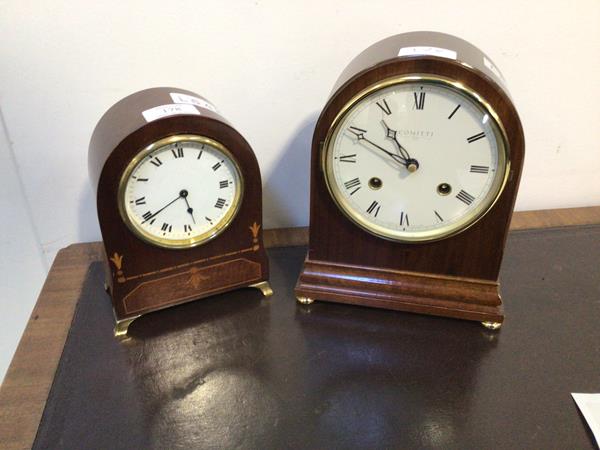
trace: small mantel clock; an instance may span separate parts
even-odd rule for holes
[[[129,324],[142,314],[241,287],[256,287],[266,296],[272,293],[268,281],[268,263],[262,240],[262,218],[261,179],[257,160],[247,141],[219,113],[212,103],[195,93],[175,88],[152,88],[135,93],[119,101],[104,114],[94,130],[89,147],[89,173],[97,194],[97,208],[106,258],[106,287],[112,298],[116,322],[115,335],[126,335]]]
[[[312,142],[310,239],[309,250],[295,290],[299,302],[310,303],[316,299],[481,321],[488,328],[497,329],[504,319],[499,292],[498,275],[518,187],[524,155],[524,136],[519,118],[500,73],[489,57],[464,40],[445,34],[430,32],[414,32],[394,36],[378,42],[357,56],[342,73],[317,122]]]

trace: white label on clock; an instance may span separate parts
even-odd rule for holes
[[[399,50],[398,56],[409,56],[428,55],[447,58],[456,60],[457,56],[457,52],[452,50],[437,47],[429,46],[415,46],[413,47],[404,47]]]
[[[483,58],[483,62],[486,67],[499,78],[503,81],[504,79],[502,75],[497,68],[489,59],[484,56]]]
[[[168,104],[159,106],[143,111],[142,114],[147,122],[151,122],[161,118],[167,117],[175,115],[189,114],[196,115],[201,115],[197,108],[192,105],[188,104]]]
[[[174,103],[181,104],[189,104],[198,106],[212,111],[217,112],[216,107],[211,103],[205,100],[198,97],[180,93],[169,93]]]

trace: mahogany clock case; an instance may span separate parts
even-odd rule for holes
[[[89,151],[89,170],[92,183],[97,192],[97,208],[104,246],[108,290],[112,297],[115,315],[118,322],[155,310],[236,288],[262,283],[268,279],[268,262],[262,239],[262,192],[260,171],[255,155],[246,140],[216,111],[195,104],[201,115],[184,114],[173,115],[149,122],[144,119],[142,112],[154,107],[173,103],[170,93],[178,93],[204,99],[191,91],[165,87],[148,89],[128,96],[109,109],[102,118],[93,133]],[[229,225],[220,235],[198,246],[182,249],[163,248],[146,242],[135,236],[122,219],[118,206],[119,182],[128,165],[138,153],[152,143],[170,136],[183,134],[198,135],[213,139],[228,149],[238,166],[243,178],[243,196],[237,213]]]
[[[466,41],[441,33],[416,32],[391,37],[374,45],[355,58],[341,75],[317,122],[312,141],[309,248],[304,267],[296,287],[296,294],[300,301],[325,300],[500,323],[504,319],[497,283],[505,242],[517,192],[524,156],[524,135],[517,112],[500,78],[484,64],[485,55]],[[327,188],[322,165],[323,146],[331,124],[347,103],[359,92],[386,79],[415,74],[441,76],[461,83],[484,98],[496,113],[508,139],[507,148],[510,169],[505,186],[491,209],[468,229],[443,240],[415,244],[386,240],[366,232],[350,221],[335,204]],[[428,55],[398,57],[399,49],[408,46],[432,46],[456,50],[457,60]]]

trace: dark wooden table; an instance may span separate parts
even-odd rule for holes
[[[113,447],[175,445],[264,447],[329,447],[333,446],[465,448],[470,446],[520,448],[593,448],[592,437],[569,394],[573,391],[597,392],[600,381],[600,352],[598,290],[600,279],[600,227],[586,227],[541,231],[548,227],[600,223],[600,207],[515,214],[513,230],[539,229],[511,234],[502,276],[507,321],[500,333],[490,333],[472,323],[318,302],[308,309],[295,304],[291,292],[302,258],[302,249],[271,250],[275,296],[269,300],[254,299],[247,291],[174,308],[141,321],[135,328],[131,346],[121,346],[110,337],[110,307],[102,299],[99,244],[78,244],[62,250],[55,261],[0,391],[0,444],[3,449],[57,446]],[[272,230],[265,235],[269,247],[305,244],[306,229]],[[171,355],[169,376],[162,379],[159,364]],[[82,434],[91,423],[83,419],[95,419],[93,430],[106,430],[105,434]],[[170,413],[162,403],[189,401]],[[169,432],[154,434],[163,429],[179,433],[177,441],[167,439]],[[136,386],[137,391],[113,389],[119,379],[122,386]],[[213,398],[198,402],[199,395],[213,390]],[[111,367],[110,377],[89,377]],[[137,402],[135,414],[124,407]],[[188,360],[190,373],[181,365]],[[86,303],[94,295],[101,300]],[[162,392],[170,397],[154,397]]]

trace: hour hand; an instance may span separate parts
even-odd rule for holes
[[[397,138],[397,131],[390,128],[389,127],[385,121],[385,120],[380,121],[383,125],[385,129],[386,133],[386,137],[392,139],[395,143],[397,146],[399,151],[403,158],[407,159],[405,160],[410,160],[411,158],[407,151],[406,150],[399,142]]]
[[[402,146],[398,140],[397,135],[397,131],[390,128],[384,120],[381,120],[382,123],[386,131],[386,137],[392,139],[396,144],[401,155],[405,162],[404,164],[409,172],[415,172],[419,167],[419,162],[415,159],[410,157],[410,156],[406,149]]]
[[[187,209],[187,211],[191,216],[194,224],[196,223],[195,220],[193,213],[193,208],[191,207],[187,198],[188,194],[188,191],[186,190],[179,194],[184,198]],[[185,195],[182,194],[185,192]]]

